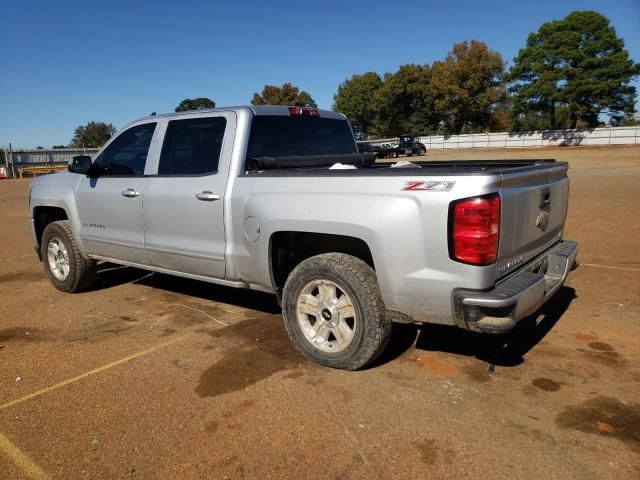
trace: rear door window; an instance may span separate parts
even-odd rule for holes
[[[217,172],[227,119],[223,117],[205,117],[198,118],[169,121],[167,128],[159,162],[158,175],[203,175]]]

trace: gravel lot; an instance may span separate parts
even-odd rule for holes
[[[373,367],[359,373],[321,368],[300,358],[289,345],[274,297],[103,264],[98,288],[76,296],[58,292],[49,283],[33,251],[26,223],[28,180],[0,181],[0,478],[213,478],[395,478],[628,479],[640,477],[640,152],[640,146],[610,148],[573,147],[533,150],[432,151],[429,158],[555,157],[571,161],[571,202],[565,237],[579,241],[581,265],[539,314],[522,322],[517,332],[503,340],[438,326],[398,327],[387,354]]]

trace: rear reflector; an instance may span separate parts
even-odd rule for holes
[[[290,115],[305,116],[315,116],[319,117],[320,115],[319,111],[317,109],[313,108],[302,107],[292,106],[293,107],[289,107],[289,111]]]
[[[449,245],[449,252],[452,259],[461,262],[476,265],[491,265],[497,260],[500,217],[500,195],[496,193],[489,195],[476,197],[459,200],[451,203],[449,213],[450,222],[449,229],[450,234]]]

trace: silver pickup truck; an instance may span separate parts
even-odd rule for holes
[[[487,333],[508,333],[520,319],[535,312],[562,285],[576,258],[577,244],[563,239],[569,192],[567,164],[546,160],[504,161],[404,162],[377,164],[358,152],[351,128],[344,115],[316,109],[280,106],[253,106],[216,109],[147,117],[133,122],[112,138],[94,157],[76,156],[66,172],[39,178],[32,183],[29,198],[30,226],[35,248],[53,285],[64,292],[76,292],[90,288],[96,277],[96,261],[106,261],[232,287],[247,288],[275,294],[281,304],[286,330],[296,348],[311,360],[334,368],[359,369],[376,358],[387,345],[393,322],[432,322]]]

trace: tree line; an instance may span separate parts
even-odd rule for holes
[[[456,43],[444,59],[428,64],[402,64],[397,71],[384,73],[368,72],[354,75],[340,84],[334,96],[333,109],[346,115],[355,129],[367,137],[389,137],[406,133],[423,134],[453,134],[495,131],[519,131],[591,127],[600,126],[605,116],[613,126],[639,123],[634,119],[636,90],[630,82],[640,73],[640,64],[634,62],[608,19],[595,11],[574,11],[563,19],[545,23],[535,32],[531,33],[508,70],[501,55],[481,41],[473,40]],[[289,83],[280,86],[265,85],[261,92],[252,94],[251,105],[267,104],[318,107],[309,93]],[[97,147],[105,143],[116,130],[111,123],[90,122],[77,128],[70,145],[74,147]],[[217,105],[209,97],[186,98],[175,108],[176,112],[212,108]]]
[[[355,75],[341,83],[334,97],[334,110],[345,113],[355,127],[368,136],[396,136],[403,133],[434,134],[454,134],[493,131],[518,131],[591,127],[602,125],[603,117],[607,117],[611,125],[635,124],[634,109],[636,90],[629,82],[640,73],[640,65],[634,62],[607,18],[593,11],[575,11],[563,19],[543,24],[538,31],[531,33],[508,71],[500,54],[490,49],[485,43],[474,40],[456,43],[443,61],[439,60],[430,65],[413,64],[400,66],[396,72],[380,75],[374,71]]]
[[[265,85],[261,93],[254,93],[251,104],[256,105],[281,105],[317,107],[316,103],[309,93],[298,88],[290,83],[286,83],[281,86]],[[100,147],[109,140],[112,135],[116,132],[116,128],[110,123],[92,121],[76,128],[69,147],[76,148],[95,148]],[[175,108],[175,112],[181,112],[216,108],[216,103],[212,99],[205,97],[187,98],[181,101]],[[52,148],[65,148],[57,145]]]

